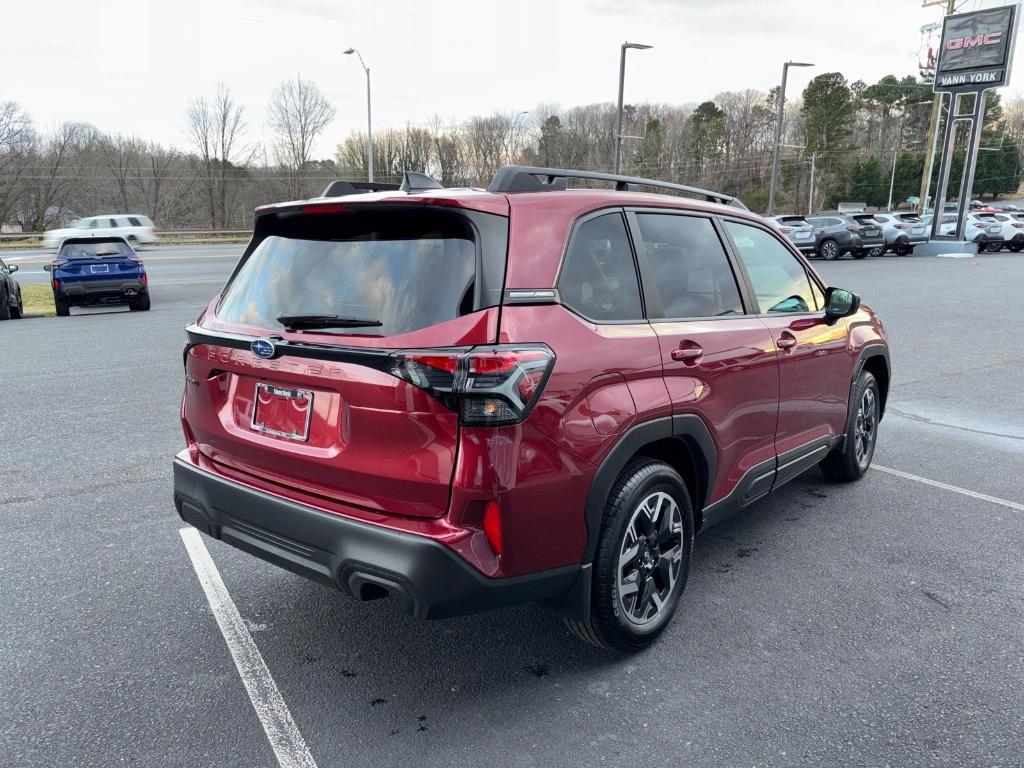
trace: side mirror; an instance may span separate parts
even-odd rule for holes
[[[13,273],[18,271],[19,267],[18,265],[14,264],[8,264],[7,267],[9,273]]]
[[[830,324],[842,318],[855,314],[860,309],[860,297],[849,291],[840,288],[830,287],[825,290],[825,315]]]
[[[43,266],[43,270],[47,272],[52,272],[54,268],[54,264],[46,264],[44,265]]]

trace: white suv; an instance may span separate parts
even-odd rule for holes
[[[124,238],[133,247],[158,243],[153,223],[148,217],[138,214],[120,215],[115,214],[88,217],[76,220],[70,227],[47,231],[43,237],[43,247],[57,249],[65,239],[72,237],[106,237],[115,236]]]

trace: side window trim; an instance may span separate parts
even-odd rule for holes
[[[641,318],[626,320],[597,319],[588,317],[561,298],[560,303],[564,308],[581,318],[596,325],[634,325],[647,323],[646,296],[637,263],[637,251],[623,206],[608,206],[595,209],[579,216],[573,223],[561,256],[554,285],[562,297],[561,285],[565,266],[581,227],[590,221],[605,215],[616,214],[621,218],[630,252],[635,275],[637,279],[640,300]]]
[[[825,287],[803,257],[789,242],[778,237],[769,227],[763,226],[758,222],[729,216],[731,217],[723,217],[723,222],[728,221],[758,229],[769,234],[774,240],[783,246],[785,250],[793,256],[804,271],[809,283],[818,287],[824,295]],[[745,266],[739,257],[738,248],[727,229],[722,226],[737,263],[742,272],[745,283],[748,287],[753,303],[757,310],[755,314],[759,317],[776,318],[783,316],[779,313],[772,314],[761,310],[760,306],[756,299],[756,295]],[[824,310],[813,310],[808,312],[784,313],[785,317],[797,317],[815,315],[820,315]]]
[[[662,323],[696,321],[718,321],[752,316],[757,305],[750,300],[753,294],[749,289],[745,274],[739,271],[736,255],[732,251],[731,244],[721,223],[715,215],[681,209],[650,207],[630,207],[625,210],[641,275],[641,284],[645,296],[651,296],[650,301],[645,305],[647,321],[651,323]],[[652,269],[647,259],[637,214],[671,215],[705,219],[711,223],[722,246],[737,285],[744,314],[718,317],[666,318],[658,316],[652,318],[652,314],[663,315],[663,307]]]

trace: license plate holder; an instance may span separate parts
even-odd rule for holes
[[[251,429],[279,438],[299,442],[308,442],[314,396],[311,391],[276,386],[257,382],[255,392]]]
[[[100,273],[109,273],[109,266],[105,264],[101,264],[97,265],[91,265],[90,269],[93,274]]]

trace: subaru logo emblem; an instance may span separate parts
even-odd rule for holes
[[[277,351],[273,342],[267,339],[257,339],[250,344],[250,348],[253,354],[264,359],[270,359],[274,357]]]

